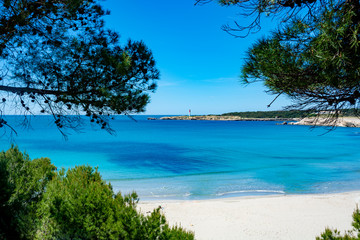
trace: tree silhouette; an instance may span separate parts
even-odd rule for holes
[[[261,24],[263,17],[270,17],[279,19],[283,23],[287,22],[292,19],[299,17],[303,19],[310,19],[315,18],[318,12],[333,1],[325,0],[254,0],[195,0],[195,5],[200,5],[209,3],[214,1],[219,3],[222,6],[232,6],[240,9],[239,15],[252,19],[251,23],[246,25],[239,21],[234,21],[233,24],[229,24],[223,25],[222,29],[231,35],[237,37],[246,37],[251,33],[255,33],[261,30]]]
[[[336,117],[340,114],[342,109],[351,108],[358,109],[360,100],[360,84],[359,80],[360,74],[360,9],[358,0],[328,6],[320,13],[318,21],[295,20],[283,29],[274,33],[269,37],[258,41],[248,52],[245,64],[242,69],[242,77],[245,83],[249,83],[262,80],[271,92],[278,95],[284,94],[292,98],[296,103],[293,107],[300,109],[311,109],[319,113],[325,111]]]
[[[93,0],[0,0],[0,71],[1,113],[5,114],[5,107],[11,108],[18,113],[26,115],[38,113],[50,114],[54,117],[54,121],[60,132],[64,128],[77,128],[81,122],[81,113],[90,117],[90,121],[99,124],[101,128],[110,131],[109,118],[114,114],[128,114],[142,112],[149,101],[149,93],[155,90],[159,73],[155,66],[155,62],[151,52],[142,41],[129,41],[123,47],[119,43],[119,35],[115,32],[105,29],[102,16],[110,14]],[[0,120],[0,127],[8,126],[4,116]]]
[[[322,115],[326,112],[330,125],[334,124],[345,109],[353,109],[354,114],[358,115],[360,95],[360,85],[359,81],[360,69],[359,61],[360,25],[360,4],[358,0],[340,0],[334,1],[318,0],[216,0],[221,6],[232,6],[239,7],[242,11],[241,15],[254,18],[250,25],[244,26],[236,21],[234,28],[226,24],[222,29],[236,37],[245,37],[250,33],[255,32],[261,29],[261,20],[265,15],[280,20],[279,28],[269,36],[261,39],[249,49],[242,70],[242,79],[245,84],[259,81],[264,83],[270,92],[277,95],[268,107],[281,95],[286,95],[296,102],[286,109],[302,109]],[[194,4],[206,4],[214,0],[196,0]]]

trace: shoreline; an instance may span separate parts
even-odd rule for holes
[[[170,225],[179,225],[183,227],[187,230],[194,231],[196,239],[267,239],[292,239],[296,240],[313,239],[324,231],[326,227],[339,229],[342,233],[346,230],[351,230],[352,214],[356,207],[360,202],[360,191],[352,191],[348,192],[323,194],[280,195],[248,196],[233,197],[205,200],[162,200],[140,201],[138,204],[138,209],[145,213],[161,205],[161,211],[166,217]]]
[[[301,119],[295,118],[245,118],[237,116],[229,116],[209,115],[201,115],[197,116],[171,116],[156,118],[148,118],[148,120],[195,120],[214,121],[298,121]]]
[[[245,118],[237,116],[229,116],[207,115],[202,115],[198,116],[172,116],[156,118],[149,117],[148,120],[192,120],[215,121],[278,121],[283,123],[276,125],[293,125],[316,126],[339,127],[351,127],[360,128],[360,118],[356,117],[346,117],[332,118],[312,117],[302,118],[304,119],[296,118]]]
[[[298,125],[315,126],[342,127],[356,127],[356,128],[360,127],[360,118],[356,117],[339,117],[338,119],[334,118],[318,118],[315,117],[311,118],[306,118],[299,120],[301,121],[293,122],[288,123],[291,125]]]

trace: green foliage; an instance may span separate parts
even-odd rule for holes
[[[274,33],[269,37],[261,40],[250,49],[245,64],[242,69],[242,79],[247,83],[262,81],[273,94],[285,94],[297,102],[296,107],[302,109],[307,108],[315,111],[330,110],[337,111],[343,109],[356,107],[360,99],[360,84],[359,80],[360,70],[360,51],[358,44],[360,40],[359,30],[359,18],[360,14],[359,3],[349,2],[336,5],[330,5],[322,10],[317,17],[310,20],[294,20],[284,28]]]
[[[301,110],[285,110],[283,111],[260,111],[250,112],[252,111],[246,112],[231,112],[222,114],[222,116],[238,116],[244,118],[290,118],[288,119],[295,118],[314,117],[318,115],[316,112]],[[344,117],[355,117],[359,115],[359,110],[354,108],[350,108],[352,109],[343,109],[339,110],[339,116]]]
[[[316,237],[317,240],[359,240],[360,238],[360,212],[358,208],[357,207],[353,214],[353,221],[352,226],[353,224],[353,229],[354,230],[345,232],[344,235],[340,235],[342,234],[337,230],[332,230],[328,228],[327,227],[323,233],[322,233],[320,237]]]
[[[173,227],[170,228],[166,221],[165,217],[160,212],[160,208],[156,208],[150,215],[145,218],[144,225],[144,229],[145,231],[141,239],[150,239],[154,240],[158,239],[163,240],[178,240],[176,239],[189,240],[194,239],[194,235],[193,234],[186,231],[182,228],[177,226]]]
[[[359,109],[352,108],[350,109],[342,109],[341,112],[341,116],[346,117],[352,117],[359,116]]]
[[[78,116],[85,112],[90,118],[91,123],[98,124],[103,129],[111,131],[109,124],[109,116],[115,114],[126,114],[143,112],[150,98],[150,93],[156,90],[156,80],[160,77],[152,53],[142,41],[134,41],[130,40],[124,44],[119,43],[119,34],[105,28],[102,16],[109,14],[93,0],[56,0],[52,1],[42,0],[15,0],[13,1],[0,1],[0,61],[1,65],[0,74],[0,90],[3,94],[1,106],[9,105],[19,113],[32,114],[36,111],[54,116],[54,122],[61,132],[63,128],[78,128],[82,121]],[[7,125],[6,121],[0,121],[0,128]],[[10,97],[15,101],[6,101]]]
[[[353,220],[352,225],[354,229],[359,233],[357,235],[359,239],[360,237],[360,211],[358,207],[357,207],[353,214]]]
[[[136,211],[136,206],[138,199],[135,193],[123,196],[119,193],[114,195],[111,185],[102,180],[98,171],[88,166],[80,166],[69,170],[65,174],[64,170],[59,171],[58,175],[47,186],[47,190],[42,201],[39,206],[38,215],[40,222],[36,236],[37,239],[116,239],[174,239],[173,236],[186,236],[186,239],[192,239],[193,235],[180,229],[169,227],[164,216],[160,214],[160,209],[154,210],[149,216],[145,216]]]
[[[64,170],[59,171],[58,175],[47,186],[47,190],[39,206],[38,215],[40,222],[36,236],[37,239],[144,239],[175,239],[176,236],[182,236],[182,239],[193,239],[193,235],[177,228],[170,228],[166,222],[165,217],[161,214],[159,209],[154,210],[149,216],[145,216],[135,210],[138,199],[135,193],[123,196],[119,193],[114,195],[111,185],[102,180],[98,171],[88,166],[80,166],[69,170],[65,174]]]
[[[195,0],[195,4],[205,4],[212,1],[220,3],[219,5],[228,7],[232,6],[241,9],[240,16],[245,16],[250,19],[246,21],[242,19],[239,21],[235,21],[233,26],[227,24],[222,27],[224,31],[236,37],[246,37],[251,33],[258,32],[261,28],[263,17],[267,17],[278,18],[280,24],[290,21],[293,19],[298,17],[302,19],[311,19],[326,6],[333,1],[323,0],[318,1],[314,0]],[[341,0],[337,2],[346,2]]]
[[[0,239],[139,239],[175,239],[194,239],[194,235],[179,227],[170,227],[158,208],[147,216],[137,211],[136,207],[138,200],[136,193],[126,195],[114,194],[111,185],[106,183],[101,177],[98,171],[89,166],[78,166],[67,171],[62,169],[56,173],[55,168],[47,158],[30,160],[28,155],[21,153],[18,148],[14,147],[5,152],[0,153]]]
[[[321,1],[311,0],[286,0],[282,1],[272,0],[216,0],[221,6],[235,6],[243,9],[241,15],[256,17],[248,26],[243,26],[240,22],[235,24],[234,28],[228,25],[224,26],[224,30],[233,35],[243,37],[261,28],[261,20],[264,15],[280,18],[280,28],[269,36],[260,40],[248,51],[246,61],[242,68],[242,79],[245,84],[261,80],[270,92],[277,95],[286,95],[296,102],[290,109],[306,109],[310,111],[319,113],[323,111],[333,112],[333,116],[338,117],[344,109],[353,108],[357,109],[360,102],[360,84],[359,80],[360,70],[360,4],[358,0]],[[196,0],[196,4],[209,2],[212,0]]]
[[[294,110],[290,110],[292,111],[266,111],[246,112],[235,112],[225,113],[221,115],[224,116],[237,116],[245,118],[302,118],[308,116],[309,116],[310,113],[306,111]]]
[[[38,210],[38,215],[41,219],[41,224],[37,233],[37,238],[42,239],[59,238],[57,239],[76,238],[100,238],[104,239],[108,238],[112,239],[116,237],[111,235],[104,236],[97,230],[103,228],[107,225],[114,225],[114,228],[119,227],[114,223],[110,203],[112,200],[113,202],[111,189],[102,181],[98,172],[93,172],[93,169],[89,167],[78,167],[67,172],[65,177],[65,170],[61,170],[55,179],[48,184],[46,192]],[[90,216],[88,213],[94,213]]]
[[[2,233],[2,237],[10,239],[31,238],[32,235],[35,229],[35,225],[37,205],[41,199],[45,191],[45,187],[55,174],[54,172],[56,168],[51,164],[48,158],[35,159],[31,162],[28,155],[21,153],[17,147],[11,147],[8,151],[0,153],[0,192],[0,233]]]

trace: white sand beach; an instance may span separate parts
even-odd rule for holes
[[[346,230],[351,230],[352,214],[357,205],[360,201],[360,192],[345,192],[347,193],[303,195],[260,196],[252,197],[241,197],[207,200],[176,201],[166,200],[139,202],[138,208],[145,213],[161,205],[164,214],[171,225],[175,224],[180,225],[188,230],[194,231],[196,239],[203,240],[208,240],[212,239],[221,240],[241,239],[254,240],[262,239],[273,240],[301,240],[314,239],[324,231],[325,227],[336,228],[342,232]]]

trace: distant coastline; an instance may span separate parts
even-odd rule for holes
[[[198,116],[168,116],[157,118],[149,117],[148,120],[192,120],[215,121],[274,121],[283,122],[277,125],[297,125],[318,126],[341,127],[353,127],[360,128],[360,117],[348,117],[330,118],[316,117],[294,118],[281,118],[277,117],[273,118],[250,118],[238,116],[218,115],[200,115]]]
[[[301,119],[295,118],[246,118],[238,116],[233,116],[213,115],[201,115],[199,116],[176,116],[162,117],[158,119],[148,118],[150,120],[197,120],[216,121],[298,121]]]

